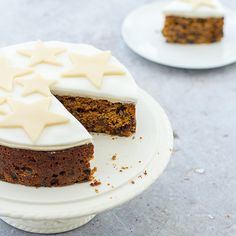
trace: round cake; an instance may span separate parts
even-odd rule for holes
[[[59,42],[44,42],[38,41],[2,48],[0,58],[0,180],[23,185],[41,187],[62,186],[92,180],[94,170],[90,166],[90,161],[95,157],[93,139],[89,132],[104,133],[108,135],[114,135],[126,137],[131,136],[136,131],[136,120],[135,113],[138,94],[137,86],[133,78],[125,67],[116,59],[112,56],[110,51],[102,51],[90,45]]]

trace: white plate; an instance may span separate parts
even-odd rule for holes
[[[96,178],[102,182],[101,186],[92,187],[87,183],[77,184],[65,187],[43,188],[36,188],[0,182],[0,215],[7,218],[2,219],[16,227],[29,231],[41,233],[52,233],[66,231],[84,224],[96,214],[100,212],[117,206],[131,199],[139,194],[143,191],[158,178],[165,168],[169,160],[172,148],[173,142],[172,130],[167,117],[161,107],[148,95],[140,89],[140,97],[137,106],[137,132],[134,138],[117,138],[113,140],[112,137],[103,135],[95,135],[95,159],[92,165],[97,167]],[[117,160],[112,160],[112,155],[117,153]],[[121,172],[122,167],[129,167]],[[94,192],[97,188],[99,192]],[[147,175],[143,174],[146,170]],[[18,220],[12,219],[13,218],[18,218]]]
[[[163,2],[157,2],[140,7],[129,14],[123,22],[122,33],[123,38],[127,44],[133,51],[147,59],[164,65],[181,68],[194,69],[206,69],[224,66],[232,63],[236,61],[236,21],[235,12],[228,10],[227,11],[225,19],[225,35],[222,41],[218,43],[198,45],[189,45],[171,44],[167,43],[161,33],[164,23],[164,16],[161,14],[164,4]]]

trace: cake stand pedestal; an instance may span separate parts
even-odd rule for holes
[[[94,177],[102,182],[100,185],[92,188],[89,183],[82,183],[64,187],[40,188],[29,187],[2,182],[0,180],[0,217],[7,223],[19,229],[35,233],[58,233],[68,231],[74,229],[83,225],[90,221],[95,215],[101,212],[118,206],[132,199],[141,193],[157,180],[166,167],[169,161],[173,146],[173,133],[167,117],[163,110],[153,98],[140,89],[139,93],[140,95],[137,106],[137,131],[133,137],[125,138],[115,138],[105,135],[94,135],[95,153],[95,157],[91,164],[92,167],[98,167]],[[116,160],[111,159],[115,152],[117,157]]]
[[[72,219],[62,220],[26,220],[3,217],[1,219],[10,225],[18,229],[26,231],[33,233],[38,233],[47,234],[60,233],[72,230],[84,225],[94,218],[96,216],[94,215],[88,215],[90,216],[86,216]]]

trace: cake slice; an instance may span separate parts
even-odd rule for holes
[[[167,5],[163,10],[165,21],[162,33],[168,43],[193,44],[211,43],[220,41],[223,37],[224,18],[225,12],[223,7],[221,3],[217,0],[174,0]]]
[[[94,148],[92,138],[85,128],[71,115],[55,97],[42,98],[38,96],[31,96],[29,101],[28,97],[18,97],[16,93],[13,98],[7,98],[5,103],[1,106],[7,112],[1,116],[0,125],[0,180],[29,186],[43,187],[62,186],[91,180],[93,171],[90,167],[90,160],[92,160],[94,155]]]

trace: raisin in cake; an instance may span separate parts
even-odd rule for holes
[[[221,3],[217,0],[174,0],[167,5],[164,9],[163,12],[165,16],[165,20],[164,27],[162,31],[163,35],[169,43],[191,44],[195,44],[210,43],[217,42],[221,40],[223,36],[224,18],[225,12],[223,7]]]
[[[94,171],[90,166],[90,161],[95,157],[93,139],[89,132],[103,133],[127,137],[133,134],[136,128],[135,108],[137,100],[137,86],[127,69],[113,57],[109,51],[102,51],[90,45],[58,42],[42,42],[38,41],[2,48],[0,58],[0,180],[30,186],[62,186],[91,180]]]

